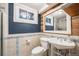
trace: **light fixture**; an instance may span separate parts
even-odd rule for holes
[[[63,13],[63,10],[60,10],[56,13],[61,14]]]
[[[59,10],[58,14],[62,14],[64,12],[60,11]]]

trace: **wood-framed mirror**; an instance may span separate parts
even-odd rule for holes
[[[42,23],[43,27],[42,25],[43,32],[55,33],[64,34],[71,34],[71,16],[66,13],[62,7],[56,10],[53,10],[53,9],[47,13],[43,15],[42,19]]]

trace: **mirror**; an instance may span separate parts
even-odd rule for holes
[[[71,18],[64,10],[60,9],[61,10],[58,10],[50,14],[45,17],[45,32],[51,32],[58,33],[71,34]]]

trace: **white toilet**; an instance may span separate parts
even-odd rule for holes
[[[38,46],[32,49],[32,56],[41,56],[45,55],[46,50],[49,48],[48,40],[45,38],[40,38],[40,40],[41,46]]]

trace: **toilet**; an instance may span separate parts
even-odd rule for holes
[[[40,38],[40,40],[41,46],[38,46],[32,49],[32,56],[44,56],[46,52],[49,47],[49,45],[47,39],[43,38]]]

